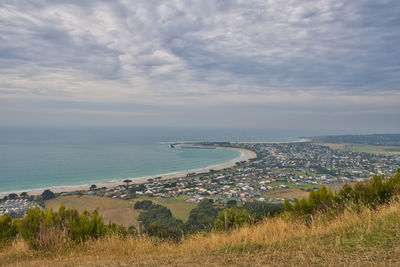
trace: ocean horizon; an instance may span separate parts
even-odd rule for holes
[[[171,148],[168,144],[176,142],[201,141],[260,142],[290,142],[299,140],[298,136],[261,130],[248,131],[228,129],[188,129],[166,128],[113,128],[91,127],[17,127],[0,127],[0,193],[18,192],[45,189],[72,187],[96,184],[118,183],[125,179],[131,179],[137,181],[146,177],[178,175],[193,170],[201,170],[228,163],[240,158],[241,152],[229,149],[201,149]]]

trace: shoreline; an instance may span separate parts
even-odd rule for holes
[[[239,151],[240,153],[239,157],[233,159],[229,161],[200,168],[186,170],[160,174],[158,174],[140,177],[121,178],[119,181],[115,179],[109,182],[105,182],[97,183],[93,182],[88,184],[76,185],[69,185],[51,186],[44,188],[38,188],[23,190],[0,192],[0,197],[4,197],[11,193],[19,194],[23,192],[27,192],[30,195],[36,196],[41,194],[44,190],[48,189],[55,193],[67,192],[84,191],[89,191],[89,187],[94,183],[98,188],[101,187],[111,188],[125,184],[122,181],[127,179],[132,180],[132,184],[139,184],[147,182],[147,180],[158,177],[162,177],[162,180],[180,178],[185,178],[187,174],[192,173],[200,174],[201,173],[208,173],[210,169],[217,170],[222,170],[227,168],[231,168],[235,166],[237,162],[244,161],[249,161],[249,160],[257,157],[257,155],[254,151],[247,149],[243,148],[227,147],[217,147],[214,149],[229,149]]]

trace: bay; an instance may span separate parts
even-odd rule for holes
[[[195,149],[173,148],[169,147],[170,142],[189,141],[294,141],[298,138],[261,130],[248,131],[229,129],[188,129],[166,128],[134,128],[122,127],[118,128],[86,127],[15,127],[0,127],[0,192],[19,191],[60,186],[82,185],[118,181],[128,178],[137,179],[143,177],[160,175],[202,168],[230,161],[239,157],[240,152],[226,149]]]

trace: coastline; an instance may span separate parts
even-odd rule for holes
[[[99,183],[93,182],[89,184],[75,185],[55,186],[51,186],[44,188],[40,188],[23,190],[3,192],[0,192],[0,197],[3,197],[11,193],[19,194],[26,191],[30,195],[40,195],[44,190],[48,189],[56,193],[66,192],[83,191],[89,190],[90,185],[94,184],[98,187],[103,187],[110,188],[118,186],[124,184],[122,180],[128,179],[132,180],[132,184],[136,184],[145,183],[149,179],[157,177],[162,177],[163,180],[167,179],[182,178],[186,177],[187,174],[195,172],[196,174],[202,173],[206,173],[210,171],[210,169],[217,170],[221,170],[226,168],[230,168],[234,167],[237,162],[243,161],[247,161],[257,157],[257,154],[253,151],[248,149],[231,147],[217,147],[214,149],[230,149],[235,150],[240,152],[240,156],[229,161],[217,164],[210,165],[202,168],[191,169],[187,170],[168,173],[152,175],[148,176],[141,177],[137,177],[123,178],[119,180],[113,180],[109,182],[103,182]]]

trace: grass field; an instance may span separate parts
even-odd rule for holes
[[[396,202],[389,206],[373,211],[365,208],[358,213],[347,211],[336,219],[328,220],[315,217],[310,225],[289,220],[283,217],[265,219],[262,223],[252,226],[248,226],[229,232],[199,234],[179,242],[161,242],[145,238],[132,238],[122,239],[114,236],[94,241],[89,241],[83,244],[51,251],[37,251],[30,249],[20,238],[10,246],[0,249],[0,263],[4,266],[163,266],[315,266],[400,266],[400,204]]]
[[[394,146],[374,146],[370,145],[352,144],[341,144],[321,143],[317,143],[315,144],[331,147],[329,148],[348,151],[359,152],[363,152],[375,154],[380,154],[389,155],[400,154],[400,147]]]
[[[271,198],[296,198],[300,199],[303,198],[307,198],[309,194],[310,193],[297,188],[291,188],[285,189],[287,188],[283,189],[279,189],[267,191],[267,192],[263,194],[263,196]]]
[[[45,204],[46,208],[51,206],[56,210],[62,203],[68,208],[76,208],[80,213],[84,210],[92,211],[98,207],[99,208],[99,212],[103,217],[104,222],[108,223],[110,221],[118,224],[122,224],[125,226],[136,225],[136,219],[138,215],[138,212],[134,211],[132,203],[128,201],[124,200],[93,196],[66,196],[58,197],[54,199],[46,201]]]
[[[136,201],[140,200],[144,200],[147,199],[153,201],[153,203],[159,204],[164,206],[170,209],[172,214],[175,218],[180,219],[185,222],[188,218],[191,210],[197,207],[197,203],[187,202],[181,199],[165,199],[147,198],[143,198],[141,197],[136,199]]]
[[[90,196],[84,195],[86,196],[62,196],[45,202],[46,209],[51,206],[57,210],[62,203],[68,208],[76,208],[80,213],[84,210],[92,211],[98,207],[99,208],[99,212],[103,217],[104,222],[108,223],[109,221],[126,226],[135,225],[136,227],[139,211],[133,209],[134,201],[129,201],[104,197]],[[193,208],[198,207],[196,203],[187,202],[180,199],[166,199],[144,198],[137,198],[135,201],[147,199],[152,200],[154,203],[162,205],[170,209],[173,216],[178,219],[185,221],[188,219],[190,212]]]
[[[297,198],[299,199],[304,198],[308,198],[309,192],[305,191],[308,189],[319,188],[322,186],[320,184],[316,185],[310,184],[302,184],[305,186],[299,187],[291,183],[279,182],[275,182],[270,184],[272,186],[283,184],[288,186],[291,188],[276,189],[268,191],[263,194],[263,196],[271,198]],[[334,183],[332,184],[327,184],[326,187],[333,192],[338,191],[343,187],[344,183]]]

